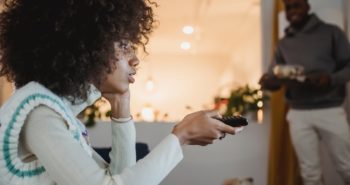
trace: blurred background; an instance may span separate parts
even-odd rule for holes
[[[282,135],[287,128],[281,127],[277,132],[272,121],[273,115],[268,99],[278,97],[283,101],[280,96],[273,94],[265,94],[259,90],[258,81],[270,62],[277,39],[283,36],[283,31],[287,24],[284,15],[283,8],[279,0],[155,0],[159,5],[155,10],[158,25],[151,37],[147,49],[149,54],[139,53],[139,57],[141,61],[135,84],[131,85],[132,99],[132,113],[137,123],[138,141],[147,143],[151,149],[166,135],[175,123],[188,113],[196,110],[218,108],[223,114],[232,111],[227,109],[228,101],[238,98],[237,109],[246,102],[254,106],[244,108],[243,113],[247,116],[251,123],[244,133],[234,138],[230,138],[207,148],[184,148],[185,160],[169,176],[162,184],[167,185],[212,185],[221,184],[226,179],[252,177],[256,185],[300,185],[294,152],[288,143],[288,135]],[[317,13],[324,21],[339,25],[350,37],[349,0],[309,0],[312,7],[312,11]],[[108,111],[108,105],[101,103],[95,106],[97,124],[90,128],[93,138],[92,142],[95,146],[108,147],[110,141],[107,132],[104,113]],[[326,160],[324,167],[327,171],[325,175],[326,185],[342,185],[334,169],[328,161],[327,154],[322,154]],[[14,87],[4,78],[0,78],[0,106],[11,94]],[[275,138],[270,137],[276,132],[280,133],[281,137]]]
[[[178,0],[176,1],[157,1],[159,5],[156,12],[159,23],[158,27],[153,34],[148,47],[149,55],[141,58],[140,70],[137,76],[137,82],[133,87],[133,111],[141,110],[145,106],[150,106],[161,115],[168,114],[171,121],[181,118],[190,110],[208,109],[213,106],[215,96],[229,96],[230,90],[236,87],[250,84],[256,87],[262,70],[261,31],[261,17],[260,0],[191,0]]]

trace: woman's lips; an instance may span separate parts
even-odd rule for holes
[[[135,81],[135,77],[134,79],[133,74],[130,74],[128,78],[129,83],[134,83]]]

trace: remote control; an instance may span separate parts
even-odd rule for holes
[[[224,123],[230,126],[235,127],[247,126],[248,124],[248,123],[247,119],[241,116],[222,116],[224,117],[220,118],[215,117],[213,118],[223,122]]]

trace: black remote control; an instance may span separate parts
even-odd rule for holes
[[[230,126],[235,127],[247,126],[248,124],[248,123],[247,119],[241,116],[222,116],[224,117],[220,118],[215,117],[213,118],[223,122],[224,123]]]

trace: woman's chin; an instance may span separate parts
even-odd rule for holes
[[[128,86],[124,86],[116,88],[115,89],[114,93],[115,92],[121,94],[123,94],[129,91],[129,86],[127,85]]]
[[[113,94],[115,93],[119,94],[123,94],[127,92],[128,90],[129,92],[129,86],[124,86],[126,87],[122,86],[124,87],[120,87],[108,88],[104,89],[100,92],[105,93],[109,93]]]

